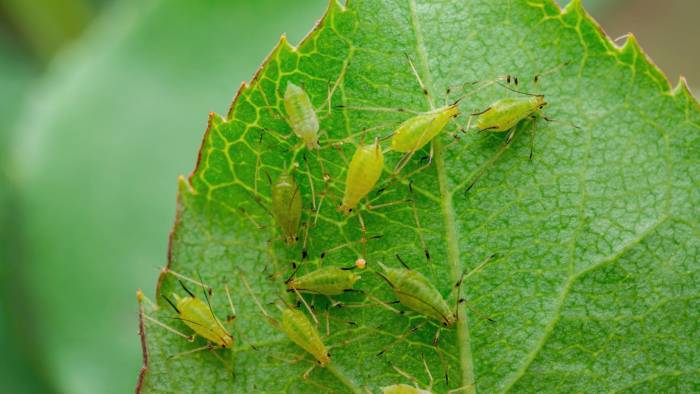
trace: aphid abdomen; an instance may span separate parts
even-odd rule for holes
[[[345,213],[348,213],[357,206],[358,202],[373,189],[382,172],[384,160],[382,151],[378,141],[373,144],[358,147],[352,158],[349,166],[346,180],[345,191],[342,204],[339,210]]]
[[[177,304],[177,308],[180,312],[180,319],[198,335],[224,348],[230,348],[233,344],[233,340],[229,333],[224,329],[222,324],[214,315],[208,305],[198,298],[190,297],[186,297],[180,298],[176,295],[174,295]]]
[[[519,122],[538,109],[538,105],[533,100],[537,97],[507,98],[499,100],[492,104],[489,110],[479,116],[477,120],[476,127],[480,130],[495,132],[500,132],[509,130]]]
[[[303,140],[308,149],[313,149],[318,147],[318,140],[319,122],[315,110],[307,93],[300,87],[289,81],[284,96],[284,105],[290,125],[296,135]]]
[[[431,394],[431,391],[424,390],[411,386],[404,384],[397,384],[381,388],[383,394]]]
[[[389,268],[382,265],[385,276],[390,283],[400,303],[420,314],[434,319],[446,326],[451,326],[455,321],[454,313],[435,286],[424,276],[419,272],[407,269],[399,268]]]
[[[403,122],[397,129],[392,136],[391,145],[391,149],[395,151],[404,153],[415,152],[423,147],[440,133],[451,119],[459,115],[459,108],[455,105],[443,107],[427,113],[417,115]]]
[[[297,234],[301,216],[301,195],[293,174],[282,173],[271,186],[272,208],[273,215],[287,243],[291,245],[295,243],[297,239]]]
[[[299,291],[304,291],[321,294],[329,296],[341,294],[347,290],[352,289],[354,284],[360,277],[349,270],[345,270],[334,267],[324,267],[299,277],[293,278],[288,284],[288,289],[291,290],[295,289]]]
[[[303,312],[290,308],[285,308],[282,314],[281,330],[288,336],[290,340],[313,356],[319,363],[322,367],[331,362],[327,349],[323,343],[317,330]]]

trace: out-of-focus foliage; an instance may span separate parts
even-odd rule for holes
[[[285,29],[295,41],[305,33],[327,3],[319,0],[296,1],[266,0],[251,2],[174,0],[118,2],[101,17],[79,44],[58,58],[33,92],[32,100],[18,129],[11,171],[20,187],[27,250],[24,276],[31,279],[28,290],[36,304],[39,357],[45,357],[47,372],[61,391],[73,393],[122,393],[132,390],[141,361],[136,338],[136,311],[133,294],[138,285],[151,290],[154,276],[165,260],[167,234],[172,225],[177,175],[190,170],[208,111],[224,111],[240,81],[251,77],[272,41]]]

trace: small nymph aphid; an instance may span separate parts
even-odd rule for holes
[[[280,307],[282,315],[280,321],[273,319],[262,306],[257,298],[254,294],[247,280],[242,274],[241,277],[244,284],[249,294],[250,294],[258,308],[271,324],[282,332],[295,344],[313,356],[318,366],[324,367],[331,362],[330,354],[321,337],[316,327],[303,312],[288,305],[284,307]],[[313,367],[305,372],[305,378],[311,371]]]
[[[360,200],[366,196],[374,187],[379,179],[383,170],[384,158],[382,150],[377,138],[373,144],[359,146],[352,157],[347,173],[344,196],[339,210],[344,213],[349,213],[356,207]]]
[[[274,218],[288,245],[294,245],[298,238],[298,232],[302,209],[301,193],[294,177],[291,173],[283,173],[271,184],[271,191],[272,211]]]
[[[287,113],[289,124],[295,134],[302,139],[306,146],[310,151],[319,147],[318,141],[319,135],[319,121],[315,110],[307,93],[300,87],[289,81],[283,99],[285,109]]]

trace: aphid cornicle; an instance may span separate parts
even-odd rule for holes
[[[296,135],[303,140],[309,150],[318,148],[319,121],[315,110],[307,93],[300,87],[291,82],[288,82],[283,101],[290,126]]]
[[[302,208],[301,195],[299,188],[292,174],[283,172],[271,185],[272,212],[276,222],[282,233],[288,245],[292,245],[296,243],[298,235],[298,230],[301,217]]]
[[[363,263],[358,263],[354,266],[349,268],[325,267],[315,270],[301,276],[292,276],[286,281],[288,291],[294,291],[320,294],[328,296],[339,295],[345,292],[352,290],[355,283],[360,279],[360,276],[351,271],[355,268],[364,269],[364,259],[360,259]]]
[[[379,263],[383,270],[380,274],[391,287],[401,304],[424,316],[431,318],[440,322],[444,327],[451,327],[457,320],[457,316],[434,285],[423,275],[417,271],[405,268],[392,268]]]
[[[349,213],[356,207],[360,200],[368,194],[373,189],[381,175],[383,169],[384,159],[382,149],[377,138],[373,144],[358,146],[352,158],[348,169],[343,200],[339,210],[344,213]]]

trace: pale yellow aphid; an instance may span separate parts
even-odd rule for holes
[[[355,209],[360,200],[368,194],[375,186],[383,170],[384,160],[383,153],[378,139],[372,144],[359,146],[352,157],[348,170],[345,187],[345,191],[342,203],[338,210],[346,214]]]
[[[177,280],[187,295],[182,297],[176,293],[172,294],[174,301],[167,297],[162,296],[173,309],[177,315],[175,319],[179,320],[195,333],[188,335],[148,315],[141,309],[144,318],[169,331],[192,342],[197,335],[210,342],[205,346],[187,351],[173,357],[185,354],[190,354],[202,350],[219,348],[230,349],[234,346],[234,338],[224,326],[214,313],[209,302],[208,289],[200,282],[167,269],[165,272],[202,287],[204,299],[198,297],[186,287],[182,280]],[[236,315],[227,284],[225,288],[232,314],[228,317],[228,321],[235,319]],[[155,305],[146,298],[140,290],[136,293],[140,306],[145,299],[150,305]]]
[[[302,139],[308,149],[311,150],[319,148],[318,140],[319,136],[319,121],[315,110],[307,93],[300,87],[291,82],[288,82],[283,101],[290,126],[295,134]]]
[[[385,394],[432,394],[432,391],[425,390],[415,387],[404,384],[396,384],[382,388],[382,393]]]
[[[457,104],[452,104],[424,113],[418,114],[403,122],[394,132],[391,139],[391,149],[398,152],[407,153],[411,153],[420,149],[428,143],[439,134],[452,119],[458,117],[460,112]]]

